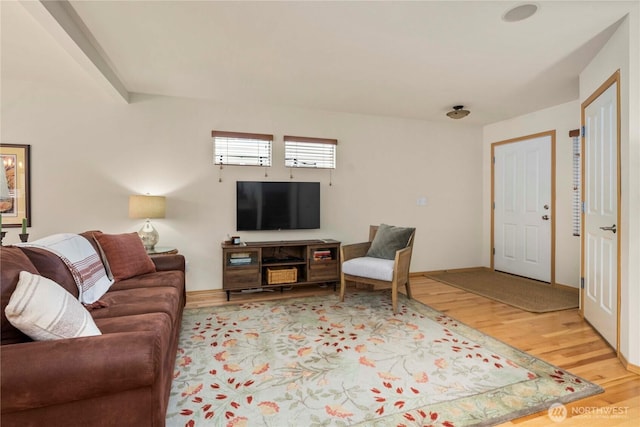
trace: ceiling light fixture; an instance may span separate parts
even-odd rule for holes
[[[456,105],[458,106],[454,106],[452,111],[449,111],[446,115],[451,118],[454,119],[460,119],[465,117],[470,114],[470,110],[465,110],[463,105]]]
[[[537,11],[539,7],[536,4],[529,3],[523,4],[517,6],[510,9],[502,16],[502,20],[506,22],[518,22],[526,19],[534,15]]]

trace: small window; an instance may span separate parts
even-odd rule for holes
[[[212,136],[214,139],[214,164],[219,165],[231,165],[254,166],[270,167],[272,163],[272,148],[273,135],[234,132],[216,131],[212,131]]]
[[[579,130],[570,131],[570,137],[572,137],[572,142],[573,160],[572,164],[573,168],[573,186],[572,209],[572,227],[574,236],[580,236],[581,230],[581,216],[582,212],[581,193],[581,151],[580,134]]]
[[[285,166],[293,168],[297,167],[302,168],[315,168],[336,169],[336,152],[337,140],[333,139],[315,138],[288,136],[284,136],[285,150]]]

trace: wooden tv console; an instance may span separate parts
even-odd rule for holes
[[[229,301],[231,291],[240,290],[275,288],[280,287],[282,292],[283,287],[322,283],[333,283],[334,287],[340,279],[340,242],[331,239],[325,240],[295,240],[279,241],[247,242],[236,245],[226,242],[222,242],[223,258],[223,288],[226,292]]]

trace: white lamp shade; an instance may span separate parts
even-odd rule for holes
[[[166,198],[163,196],[137,195],[133,195],[129,197],[129,218],[164,218],[166,210]]]

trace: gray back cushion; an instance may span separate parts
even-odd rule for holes
[[[396,251],[407,247],[410,238],[415,229],[416,228],[401,227],[393,226],[385,224],[381,224],[378,229],[366,256],[385,259],[394,259]]]

